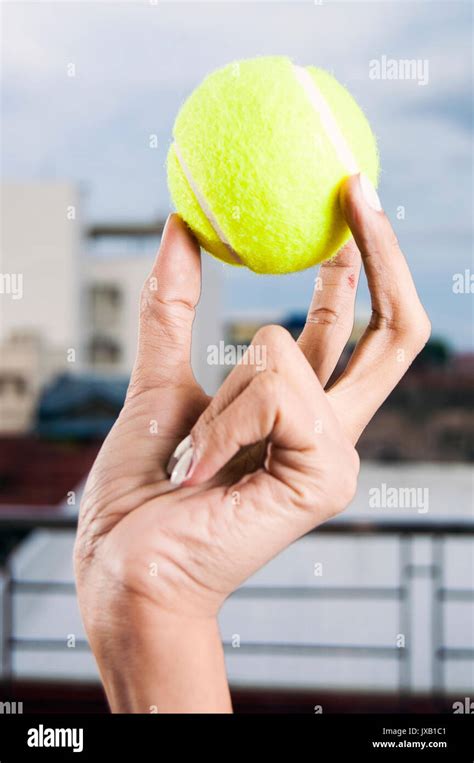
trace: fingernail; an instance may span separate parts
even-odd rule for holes
[[[192,446],[192,440],[191,435],[188,435],[180,442],[172,454],[168,462],[167,467],[167,473],[171,475],[177,463],[186,450]]]
[[[182,454],[173,470],[169,481],[174,485],[178,486],[184,482],[190,475],[193,465],[194,448],[190,447]]]
[[[163,227],[161,235],[161,239],[163,239],[165,235],[166,230],[170,221],[172,214],[173,213],[170,213],[167,218]]]
[[[361,190],[364,198],[367,204],[373,209],[377,211],[381,211],[382,207],[380,199],[374,186],[370,180],[365,174],[361,173],[359,177]]]

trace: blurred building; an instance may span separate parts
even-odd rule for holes
[[[93,372],[115,376],[129,374],[134,362],[136,350],[140,292],[147,274],[151,268],[158,241],[153,242],[148,251],[133,253],[123,252],[123,243],[116,244],[111,235],[108,255],[94,255],[90,246],[83,260],[84,276],[82,289],[81,310],[83,318],[83,367]]]
[[[2,221],[0,284],[0,434],[19,435],[32,430],[41,392],[59,374],[104,375],[123,379],[129,375],[135,359],[140,290],[154,260],[164,222],[128,224],[110,223],[87,226],[81,216],[80,193],[74,184],[52,182],[48,183],[6,184],[2,186],[0,217]],[[203,300],[197,314],[193,350],[193,365],[198,379],[210,393],[216,389],[220,380],[219,368],[207,363],[206,346],[218,342],[221,335],[220,283],[220,264],[207,257],[203,259]]]
[[[81,274],[79,265],[83,233],[79,218],[80,195],[75,185],[64,183],[3,184],[1,196],[1,273],[5,280],[1,303],[0,341],[19,329],[33,329],[52,346],[64,352],[70,347],[77,347],[79,336],[79,302],[74,296],[79,291]]]
[[[66,369],[79,346],[79,319],[77,294],[80,288],[79,256],[82,244],[82,231],[78,223],[79,205],[79,193],[73,185],[65,183],[26,184],[7,184],[2,187],[0,218],[2,222],[0,244],[1,265],[0,324],[0,433],[20,433],[30,429],[40,389],[60,370]]]
[[[83,327],[83,368],[96,373],[122,376],[130,373],[136,355],[140,292],[144,282],[152,267],[160,241],[164,221],[150,224],[102,224],[91,226],[87,232],[87,252],[82,264],[84,273],[81,308]],[[201,296],[193,327],[192,362],[194,372],[198,381],[209,394],[214,394],[221,381],[221,368],[207,363],[207,346],[217,345],[222,336],[222,264],[207,255],[201,262],[202,277]]]
[[[43,385],[65,369],[65,352],[48,344],[44,336],[32,329],[14,329],[0,344],[0,430],[2,434],[15,434],[28,431],[31,426]]]

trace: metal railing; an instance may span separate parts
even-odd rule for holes
[[[474,591],[470,589],[447,587],[444,576],[444,556],[446,540],[456,537],[472,537],[474,533],[474,521],[470,520],[404,519],[396,520],[379,518],[375,521],[340,517],[320,526],[310,533],[327,536],[357,536],[358,540],[379,536],[387,536],[398,539],[398,547],[400,578],[397,586],[328,586],[324,587],[249,585],[244,586],[231,595],[233,599],[257,599],[326,600],[395,601],[398,606],[398,621],[400,634],[405,634],[408,646],[381,645],[297,643],[285,642],[246,642],[239,645],[239,652],[251,655],[313,656],[317,655],[367,657],[378,659],[395,659],[398,663],[398,687],[401,697],[413,692],[413,657],[411,648],[413,627],[412,594],[413,582],[420,576],[429,577],[431,594],[431,681],[433,694],[443,696],[446,687],[445,668],[448,661],[474,659],[474,649],[445,646],[445,604],[452,601],[470,603],[474,602]],[[0,567],[4,587],[0,634],[2,650],[1,678],[7,683],[13,676],[13,658],[15,650],[50,650],[54,652],[68,648],[63,639],[20,638],[15,635],[13,597],[17,594],[75,594],[74,583],[67,581],[19,580],[14,577],[11,564],[12,554],[8,554]],[[70,514],[20,512],[13,511],[9,514],[0,515],[0,532],[23,529],[74,530],[76,526],[76,517]],[[431,546],[431,564],[416,564],[413,559],[413,540],[420,537],[429,538]],[[86,640],[76,640],[75,649],[90,650]],[[224,647],[227,652],[233,651],[233,645],[225,642]]]

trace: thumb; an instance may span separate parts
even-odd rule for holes
[[[144,284],[141,295],[138,346],[136,360],[132,373],[130,389],[136,393],[155,386],[169,386],[188,381],[193,378],[190,361],[192,326],[201,288],[200,256],[199,245],[179,216],[173,213],[166,222],[159,251],[150,274]]]

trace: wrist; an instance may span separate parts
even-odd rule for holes
[[[108,629],[92,629],[90,639],[110,705],[113,712],[155,713],[159,712],[194,713],[224,713],[232,711],[226,675],[223,649],[217,619],[213,617],[187,617],[157,610],[153,604],[141,601],[122,606],[107,617]]]

